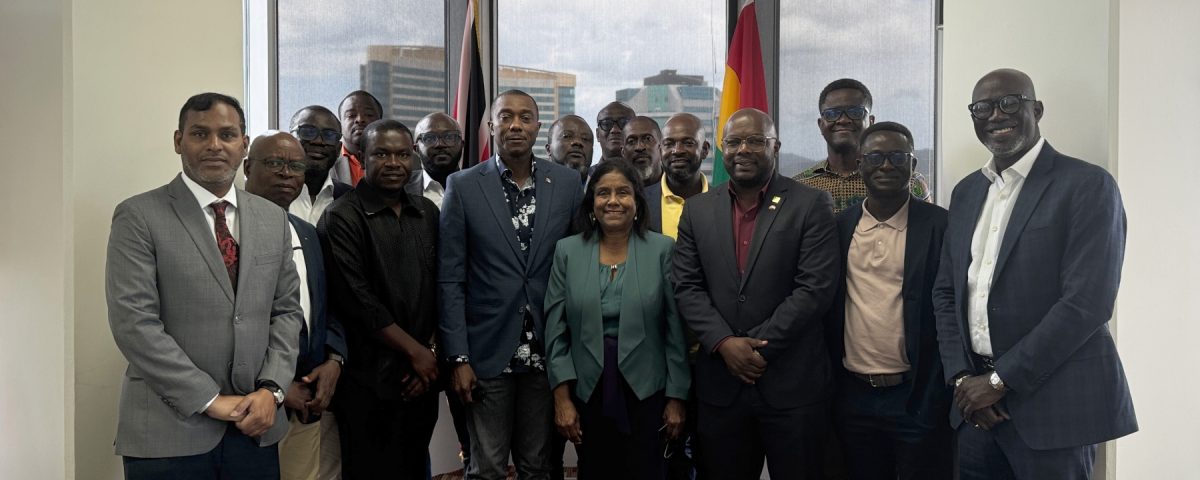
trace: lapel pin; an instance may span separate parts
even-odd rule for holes
[[[546,177],[546,183],[550,184],[552,181],[550,177]]]
[[[771,205],[768,206],[768,210],[776,210],[781,201],[782,200],[780,196],[773,196],[771,200]]]

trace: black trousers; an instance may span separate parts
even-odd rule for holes
[[[702,471],[710,479],[758,479],[765,456],[769,473],[772,479],[804,480],[821,478],[823,459],[823,443],[830,426],[827,402],[792,408],[774,408],[765,402],[755,387],[743,387],[732,405],[720,407],[705,403],[700,398],[697,432],[701,453],[697,460]]]
[[[576,398],[575,403],[580,416],[583,440],[576,448],[579,458],[579,480],[663,480],[666,476],[666,462],[664,456],[663,413],[666,402],[665,394],[661,391],[639,401],[632,390],[622,381],[631,429],[628,434],[620,432],[614,422],[603,415],[603,396],[598,387],[589,401],[585,403]]]
[[[1044,479],[1067,480],[1086,480],[1091,478],[1095,459],[1096,445],[1091,445],[1045,450],[1034,450],[1021,439],[1011,421],[1005,421],[988,431],[973,427],[969,422],[963,422],[957,430],[959,463],[959,472],[961,480],[1037,480]]]
[[[838,435],[842,440],[848,475],[851,480],[951,480],[953,476],[953,435],[948,422],[948,405],[925,406],[924,410],[933,410],[924,420],[907,413],[908,389],[901,386],[876,388],[859,379],[846,375],[839,380],[838,398],[835,409],[835,419]]]
[[[234,424],[229,423],[222,439],[214,449],[202,454],[177,457],[153,458],[123,457],[125,480],[157,480],[161,479],[204,480],[280,479],[277,444],[261,448],[256,440],[241,433]]]
[[[350,480],[384,478],[410,480],[426,480],[428,448],[438,416],[438,392],[432,391],[413,399],[382,399],[369,389],[344,376],[335,397],[338,401],[337,417],[341,446],[343,478]]]

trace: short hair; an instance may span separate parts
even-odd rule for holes
[[[342,105],[349,99],[355,96],[364,96],[372,100],[375,104],[381,118],[385,116],[381,102],[372,94],[364,90],[356,90],[346,95],[339,103],[338,108],[340,114]]]
[[[860,137],[860,145],[864,145],[871,134],[882,132],[892,132],[900,134],[905,137],[910,152],[915,150],[913,137],[909,129],[900,123],[889,121],[884,121],[873,124],[864,130]]]
[[[836,90],[847,89],[857,90],[863,94],[865,99],[866,106],[870,109],[873,105],[873,98],[868,88],[861,82],[857,80],[849,78],[843,78],[834,81],[827,85],[820,93],[818,103],[818,109],[822,108],[826,98],[829,93]]]
[[[233,108],[238,114],[241,133],[244,135],[246,131],[246,123],[245,114],[238,100],[230,96],[218,93],[208,92],[194,95],[187,100],[180,110],[178,122],[178,130],[183,131],[187,112],[192,111],[201,112],[210,110],[217,103],[223,103]]]
[[[573,230],[581,234],[585,240],[590,240],[592,236],[600,231],[600,227],[592,218],[595,199],[595,187],[600,178],[609,173],[615,172],[619,173],[627,179],[633,187],[635,202],[635,215],[632,229],[639,237],[643,237],[646,230],[647,207],[641,177],[633,166],[623,159],[614,159],[600,163],[588,179],[581,205],[577,208],[573,222]]]
[[[653,128],[652,129],[658,136],[661,140],[662,134],[661,129],[657,121],[650,117],[646,116],[635,116],[626,124],[626,128],[635,121],[648,121]]]
[[[534,105],[534,110],[540,114],[540,108],[537,103],[536,99],[529,94],[519,89],[510,89],[502,92],[495,97],[492,102],[493,110],[496,102],[501,98],[507,96],[523,96],[529,99]]]
[[[307,111],[311,111],[331,116],[336,121],[340,124],[340,120],[336,114],[325,107],[320,105],[309,105],[296,111],[291,118],[290,123],[294,125],[301,114]]]
[[[357,146],[361,155],[366,156],[368,140],[384,132],[393,131],[399,131],[409,136],[411,141],[413,137],[412,131],[404,124],[398,120],[390,119],[379,119],[367,125],[359,139]]]

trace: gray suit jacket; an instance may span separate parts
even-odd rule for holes
[[[257,381],[270,380],[285,388],[292,380],[296,365],[298,336],[303,319],[299,301],[299,280],[292,258],[292,248],[286,212],[270,202],[238,189],[239,257],[238,290],[235,296],[212,231],[194,197],[178,175],[169,185],[129,198],[115,208],[107,252],[106,285],[109,323],[117,345],[129,363],[123,379],[115,447],[118,455],[154,458],[192,455],[209,451],[220,442],[227,425],[200,412],[216,394],[251,394]],[[283,409],[279,407],[273,427],[258,440],[261,446],[278,442],[289,428]]]

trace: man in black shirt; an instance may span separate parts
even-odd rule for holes
[[[344,479],[377,478],[425,479],[428,446],[438,414],[437,395],[433,385],[439,371],[432,347],[437,325],[436,248],[439,216],[437,207],[427,198],[406,194],[404,188],[417,157],[413,149],[413,137],[408,128],[396,120],[379,120],[369,125],[362,134],[360,147],[365,169],[363,181],[329,208],[319,226],[330,270],[331,305],[346,327],[349,354],[337,398],[342,449]]]

